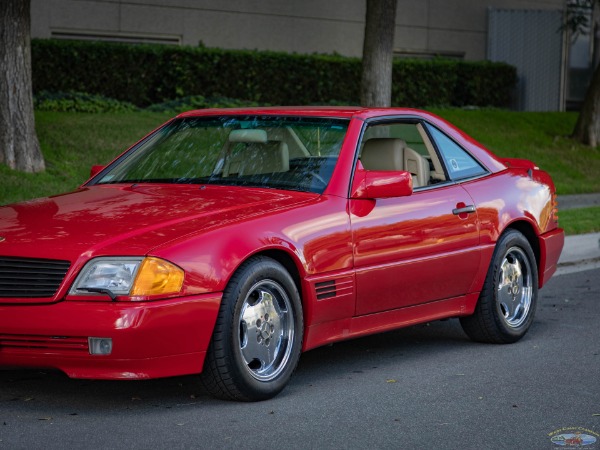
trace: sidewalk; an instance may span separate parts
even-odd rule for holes
[[[600,260],[600,233],[589,233],[591,234],[574,235],[565,237],[565,244],[559,260],[559,265],[567,265],[590,260]]]
[[[589,233],[591,234],[574,235],[565,237],[565,243],[560,257],[558,263],[555,275],[561,275],[583,271],[593,270],[600,271],[600,233]]]
[[[572,209],[589,207],[600,206],[600,193],[591,193],[589,194],[561,195],[557,196],[559,210],[565,210]]]

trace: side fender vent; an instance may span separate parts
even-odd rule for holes
[[[320,282],[315,284],[315,288],[317,296],[317,300],[321,300],[337,296],[335,279],[328,281]]]
[[[344,297],[346,296],[353,295],[354,291],[354,282],[352,277],[344,277],[336,279],[330,280],[315,283],[316,299],[321,300]]]

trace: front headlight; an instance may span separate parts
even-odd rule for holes
[[[103,293],[109,295],[113,298],[119,295],[133,297],[147,297],[151,296],[176,294],[180,292],[184,279],[184,273],[182,269],[167,261],[152,257],[101,257],[92,260],[86,264],[76,279],[69,293],[71,295],[88,295],[92,293]]]

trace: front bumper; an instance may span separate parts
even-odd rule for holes
[[[123,302],[63,301],[52,304],[28,305],[0,305],[0,367],[56,368],[75,378],[112,379],[134,379],[155,378],[198,373],[202,371],[204,359],[212,334],[219,308],[222,294],[217,293],[151,302]],[[88,337],[111,338],[113,343],[111,355],[90,355],[88,347]]]

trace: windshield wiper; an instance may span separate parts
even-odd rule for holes
[[[109,296],[113,302],[116,301],[116,294],[112,291],[106,288],[80,287],[77,290],[90,292],[95,293],[101,293]]]

